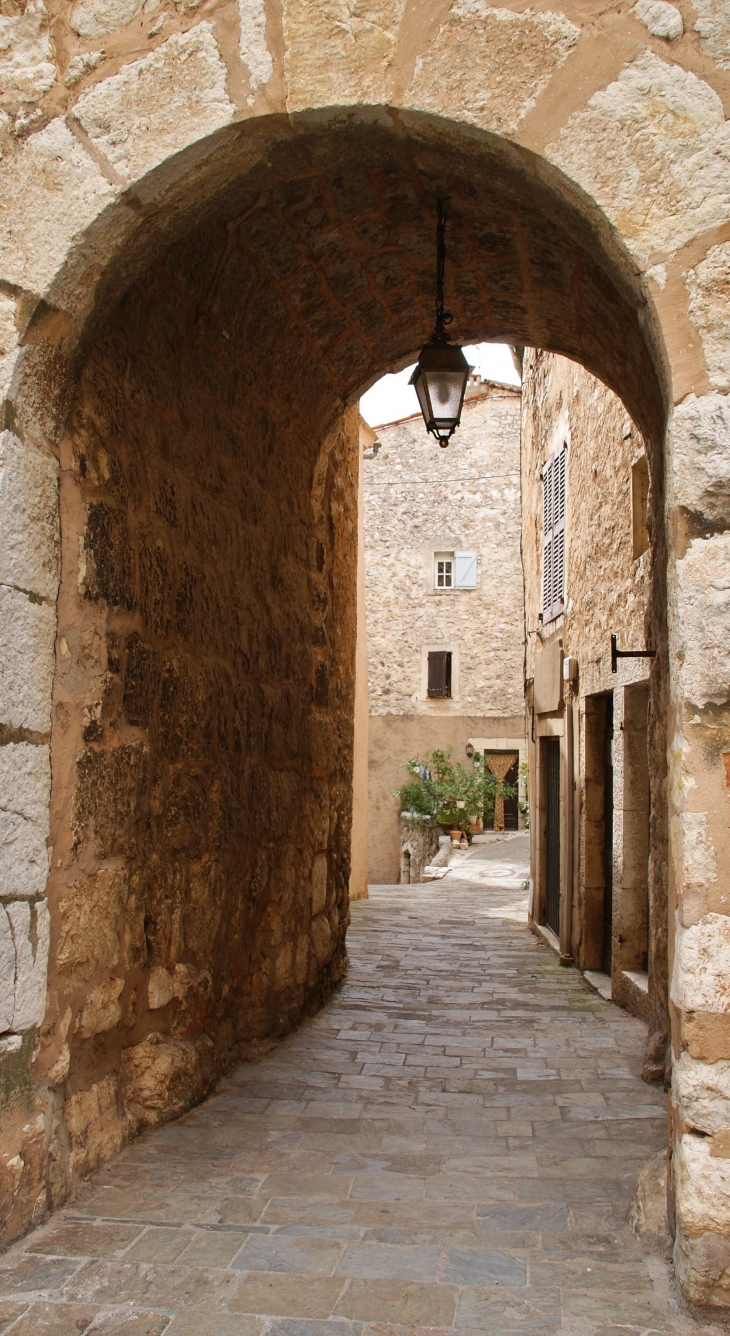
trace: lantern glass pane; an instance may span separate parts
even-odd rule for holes
[[[411,380],[411,384],[413,384],[417,394],[421,411],[427,426],[431,423],[431,412],[427,397],[423,376],[419,368],[417,368],[415,373]]]
[[[435,425],[449,427],[459,420],[461,403],[468,371],[432,369],[424,369],[423,375],[428,383],[428,390]]]

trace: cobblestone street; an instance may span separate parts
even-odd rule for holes
[[[417,887],[374,888],[370,901],[353,905],[346,983],[319,1015],[257,1062],[236,1070],[207,1102],[175,1124],[145,1135],[87,1184],[56,1218],[0,1259],[0,1331],[70,1336],[83,1332],[152,1336],[439,1336],[454,1334],[613,1336],[628,1332],[664,1336],[707,1331],[679,1313],[667,1264],[642,1253],[625,1220],[639,1169],[665,1144],[663,1092],[640,1082],[645,1027],[595,994],[577,971],[563,968],[526,928],[519,875],[527,841],[519,836],[512,843],[477,850],[443,881]]]

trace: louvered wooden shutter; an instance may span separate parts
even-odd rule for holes
[[[567,452],[564,447],[550,458],[543,472],[543,622],[557,617],[564,607],[565,591]]]
[[[428,684],[427,693],[429,697],[445,697],[447,693],[447,672],[449,655],[446,651],[428,652]]]
[[[473,551],[455,551],[455,587],[461,589],[475,589],[477,585],[477,553]]]

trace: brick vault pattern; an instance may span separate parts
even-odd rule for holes
[[[372,379],[410,357],[429,331],[433,200],[446,192],[452,207],[452,302],[459,334],[543,346],[581,361],[619,394],[647,439],[652,479],[653,583],[646,632],[659,651],[651,685],[659,764],[652,779],[663,893],[669,897],[670,1015],[675,1058],[672,1134],[678,1261],[688,1295],[724,1305],[730,1261],[728,917],[727,913],[728,595],[728,321],[730,21],[724,0],[697,0],[694,9],[642,4],[631,11],[568,2],[556,13],[491,8],[480,0],[373,0],[355,8],[332,0],[211,0],[202,8],[127,0],[78,0],[73,4],[12,1],[1,19],[0,358],[5,429],[0,446],[0,749],[3,1150],[1,1195],[6,1239],[39,1218],[74,1182],[74,1155],[95,1137],[104,1155],[135,1125],[133,1107],[163,1117],[200,1089],[197,1058],[191,1092],[179,1094],[185,1041],[225,1059],[237,991],[221,976],[217,1026],[188,1002],[188,964],[198,996],[207,964],[159,952],[150,923],[137,983],[117,968],[128,922],[119,887],[162,836],[169,788],[149,789],[126,845],[104,843],[93,769],[119,726],[120,794],[140,788],[142,752],[168,766],[158,727],[161,694],[148,693],[146,725],[114,713],[120,690],[140,718],[142,665],[174,661],[183,702],[183,659],[196,657],[143,619],[140,601],[148,540],[176,569],[157,611],[185,618],[184,547],[192,586],[203,589],[205,561],[231,562],[200,518],[178,543],[168,512],[147,518],[145,484],[177,471],[187,525],[197,483],[220,519],[227,504],[247,517],[235,561],[257,545],[266,568],[277,524],[308,568],[307,706],[320,740],[286,744],[313,781],[324,782],[316,838],[298,811],[296,841],[327,861],[294,871],[295,921],[322,921],[312,940],[312,997],[326,989],[340,922],[337,886],[346,881],[348,729],[352,631],[322,601],[347,606],[348,540],[333,559],[356,497],[341,415]],[[112,1054],[140,1046],[169,1047],[160,1085],[126,1102]],[[55,984],[73,894],[81,897],[77,956],[101,951],[99,970],[69,998]],[[255,609],[262,653],[272,655],[277,624],[294,628],[297,586],[272,576]],[[301,659],[272,682],[269,738],[286,734]],[[240,895],[242,923],[250,913],[254,873],[208,883],[202,915]],[[231,620],[227,645],[206,646],[199,672],[247,674]],[[104,380],[103,413],[88,453],[78,435],[95,376]],[[145,343],[119,340],[118,302],[139,334],[133,307],[150,299]],[[259,799],[250,796],[239,844],[265,843]],[[242,958],[276,960],[281,945],[255,928]],[[216,849],[214,835],[186,864],[185,877],[197,878]],[[90,612],[73,641],[62,627],[75,599]],[[286,882],[265,877],[265,894],[280,922]],[[204,425],[206,457],[181,456]],[[275,1029],[282,1015],[272,989],[264,1029]],[[117,957],[108,922],[119,904]],[[273,745],[264,767],[273,774],[282,758]],[[224,728],[214,758],[230,757]],[[77,889],[92,878],[96,903]]]

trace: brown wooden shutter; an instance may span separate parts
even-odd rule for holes
[[[428,652],[428,683],[427,696],[442,698],[450,694],[451,656],[447,651]]]

